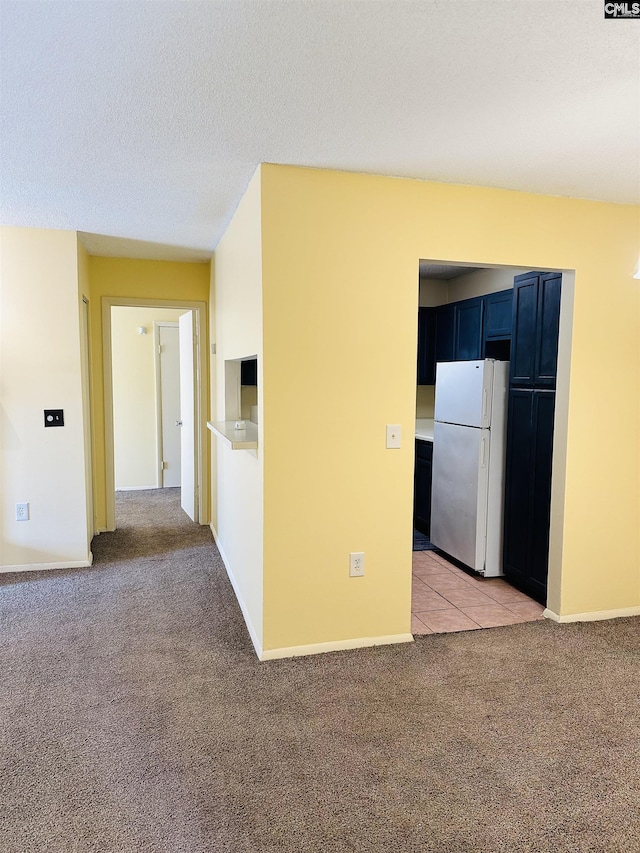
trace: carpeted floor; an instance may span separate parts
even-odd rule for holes
[[[640,850],[640,619],[560,626],[546,621],[465,633],[430,635],[409,644],[264,663],[257,662],[228,580],[208,530],[191,524],[179,509],[175,490],[118,494],[118,532],[96,538],[92,569],[0,576],[1,702],[0,850],[5,853],[354,853],[632,853]]]

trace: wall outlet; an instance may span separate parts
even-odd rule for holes
[[[350,552],[349,573],[350,577],[360,577],[364,576],[365,560],[365,556],[364,552]]]
[[[29,520],[29,503],[17,503],[15,513],[16,511],[16,521],[24,521]]]

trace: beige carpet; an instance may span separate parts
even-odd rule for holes
[[[118,495],[119,531],[95,539],[93,569],[0,576],[0,711],[1,715],[0,842],[1,853],[82,853],[88,850],[115,853],[425,853],[595,853],[640,851],[640,619],[560,626],[544,621],[468,633],[425,636],[410,644],[265,663],[257,662],[209,530],[191,524],[180,510],[175,489]]]

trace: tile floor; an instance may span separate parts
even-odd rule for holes
[[[412,619],[412,634],[425,634],[469,630],[501,626],[542,619],[544,607],[499,578],[486,579],[479,575],[469,575],[433,551],[413,552]]]

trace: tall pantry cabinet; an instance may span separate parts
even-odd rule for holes
[[[503,568],[506,578],[517,587],[540,602],[546,604],[548,564],[552,458],[561,284],[561,274],[532,272],[515,277],[514,282],[506,460],[504,544]]]

